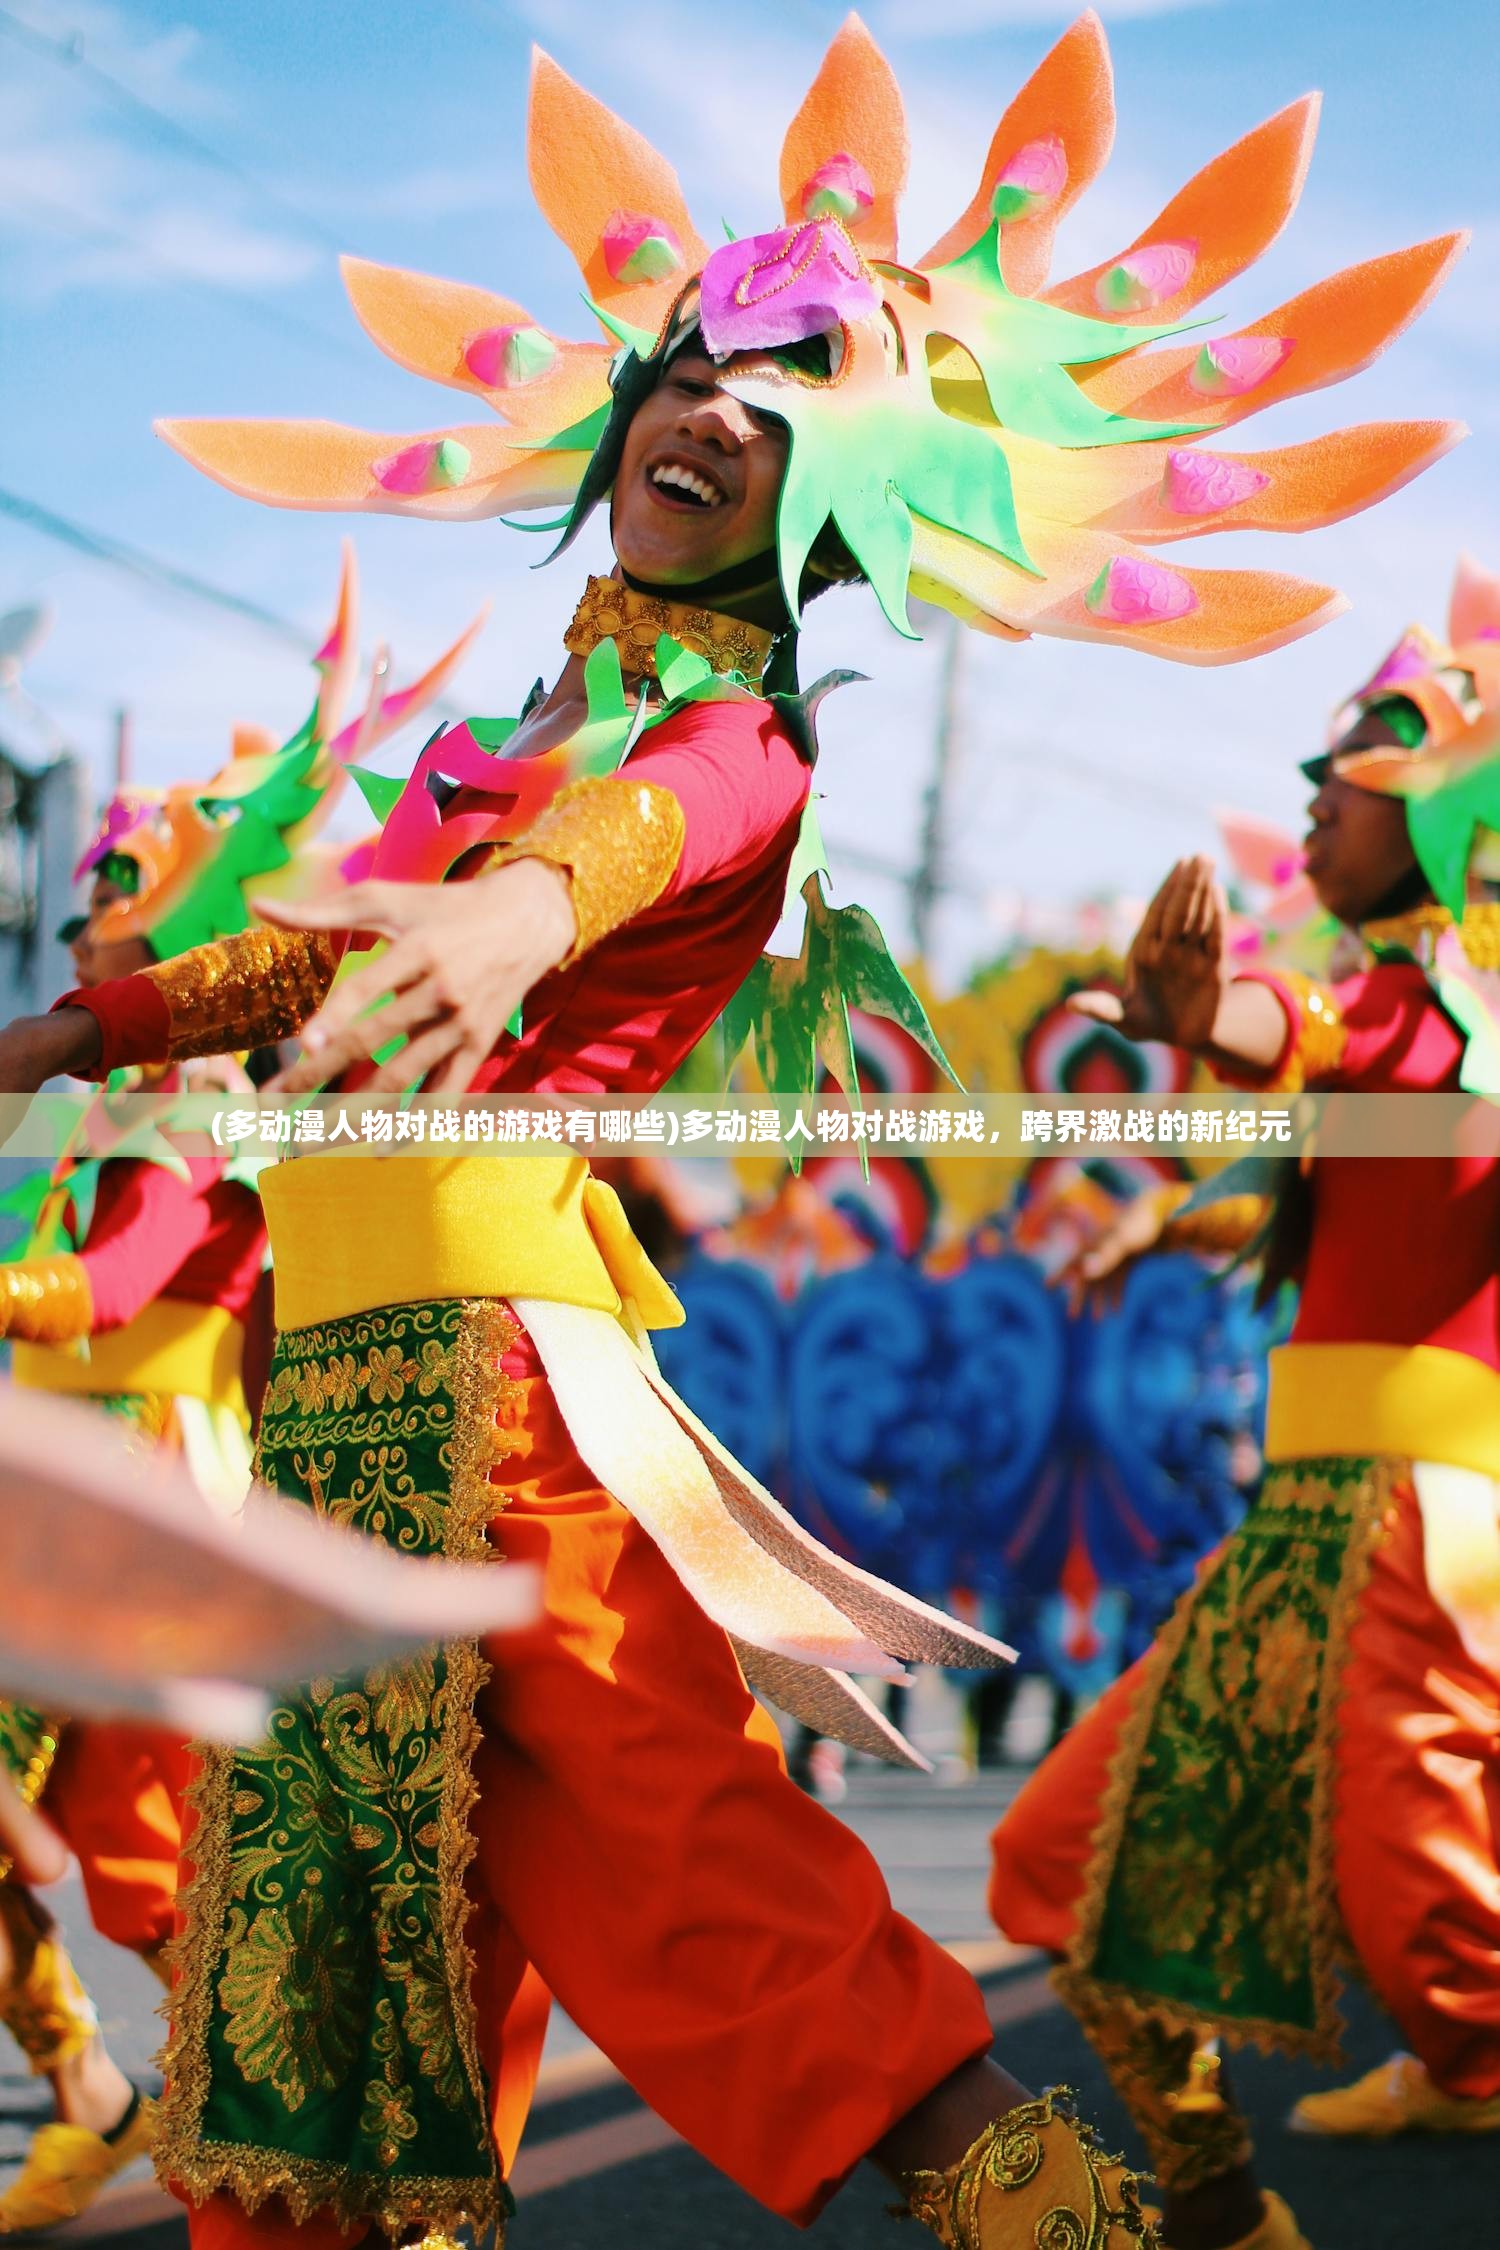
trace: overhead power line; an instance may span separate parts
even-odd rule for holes
[[[0,487],[0,512],[105,566],[169,594],[189,598],[253,625],[305,653],[309,637],[306,629],[255,602],[105,534],[97,532],[30,499]]]
[[[61,66],[94,89],[116,109],[132,117],[158,139],[197,162],[219,172],[276,209],[337,256],[345,247],[317,218],[279,188],[192,132],[167,112],[156,107],[86,55],[81,34],[58,38],[40,30],[0,5],[0,31],[30,52]]]
[[[54,198],[41,196],[26,188],[16,199],[14,208],[30,207],[47,223],[64,226],[72,232],[138,254],[183,287],[213,293],[263,325],[321,351],[349,355],[352,343],[259,295],[205,275],[173,259],[139,232],[133,232]]]

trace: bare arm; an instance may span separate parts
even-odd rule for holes
[[[19,1018],[0,1030],[0,1094],[28,1094],[36,1092],[49,1077],[65,1074],[88,1076],[98,1062],[102,1039],[96,1018],[83,1009],[65,1008],[44,1016]]]

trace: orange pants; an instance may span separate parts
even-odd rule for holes
[[[44,1795],[44,1810],[79,1861],[91,1919],[98,1932],[120,1946],[145,1955],[153,1955],[172,1933],[188,1754],[183,1739],[165,1730],[135,1723],[75,1721],[65,1727]]]
[[[492,1649],[493,1674],[482,1696],[471,1923],[479,2033],[504,2145],[506,2018],[526,2009],[527,1963],[652,2108],[728,2176],[776,2213],[805,2224],[885,2132],[960,2065],[989,2049],[992,2031],[978,1986],[942,1949],[894,1911],[877,1864],[850,1832],[787,1779],[771,1726],[749,1695],[724,1634],[697,1608],[651,1540],[582,1465],[543,1378],[523,1379],[499,1413],[514,1447],[495,1476],[509,1496],[490,1533],[505,1558],[541,1566],[544,1610],[540,1624]],[[279,2203],[248,2216],[228,2194],[216,2194],[192,2214],[195,2250],[221,2250],[296,2235],[296,2250],[354,2240],[322,2216],[297,2229]]]
[[[1342,1922],[1368,1981],[1438,2085],[1452,2096],[1488,2098],[1500,2090],[1500,1683],[1466,1651],[1453,1624],[1427,1591],[1420,1512],[1408,1485],[1374,1558],[1368,1587],[1360,1599],[1340,1695],[1333,1793],[1334,1877]],[[1061,1955],[1071,1939],[1110,1764],[1139,1683],[1139,1665],[1114,1684],[1029,1780],[994,1834],[990,1910],[1005,1935]]]

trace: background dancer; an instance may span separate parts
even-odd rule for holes
[[[1500,1890],[1493,1808],[1500,1697],[1493,1604],[1499,1579],[1500,1165],[1485,1153],[1400,1159],[1324,1158],[1287,1166],[1266,1253],[1267,1273],[1301,1282],[1291,1343],[1273,1353],[1264,1484],[1244,1524],[1212,1558],[1149,1653],[1108,1692],[1029,1782],[995,1833],[991,1905],[1002,1931],[1062,1958],[1061,1988],[1140,2129],[1168,2195],[1164,2238],[1177,2250],[1291,2250],[1301,2239],[1285,2204],[1255,2187],[1246,2130],[1217,2066],[1217,2035],[1333,2057],[1339,1953],[1350,1951],[1413,2049],[1348,2090],[1303,2098],[1294,2120],[1310,2132],[1479,2132],[1500,2129]],[[1131,950],[1123,1002],[1096,995],[1091,1010],[1135,1038],[1164,1038],[1204,1055],[1231,1084],[1368,1092],[1492,1091],[1500,910],[1482,894],[1500,826],[1500,582],[1461,566],[1445,644],[1414,627],[1334,723],[1329,751],[1305,768],[1315,785],[1306,869],[1323,905],[1365,937],[1373,965],[1332,986],[1272,969],[1232,976],[1223,948],[1224,908],[1207,861],[1180,863],[1152,902]],[[1248,1240],[1265,1210],[1254,1197],[1229,1196],[1177,1222],[1198,1245]],[[1130,1226],[1096,1255],[1097,1278],[1146,1241]]]
[[[22,1388],[78,1396],[125,1425],[139,1444],[184,1456],[200,1490],[227,1512],[239,1509],[250,1479],[248,1420],[241,1368],[246,1321],[263,1267],[267,1235],[253,1178],[197,1134],[173,1124],[174,1096],[219,1086],[248,1096],[251,1083],[232,1060],[123,1072],[84,1108],[51,1175],[24,1254],[0,1267],[0,1337],[12,1345],[11,1379]],[[238,850],[244,876],[279,878],[296,893],[338,877],[310,840],[348,767],[436,696],[466,649],[467,635],[413,688],[385,698],[382,664],[366,712],[341,734],[338,721],[358,652],[353,552],[346,552],[335,621],[319,653],[320,695],[307,725],[280,751],[242,733],[224,775],[170,792],[122,791],[110,803],[76,873],[89,880],[88,909],[67,931],[82,989],[100,986],[249,920],[226,850]],[[161,1951],[172,1934],[188,1756],[180,1733],[134,1721],[62,1718],[0,1698],[0,1752],[27,1805],[39,1803],[78,1862],[93,1926],[162,1976]],[[48,1908],[20,1880],[0,1875],[0,2015],[36,2074],[51,2081],[57,2116],[36,2133],[21,2169],[0,2197],[0,2231],[36,2231],[79,2215],[113,2176],[151,2144],[153,2109],[109,2057],[91,2004]],[[238,807],[232,846],[223,804]]]

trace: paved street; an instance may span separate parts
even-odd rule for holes
[[[798,2240],[794,2230],[766,2216],[662,2128],[572,2026],[556,2025],[552,2033],[534,2125],[515,2181],[522,2209],[510,2233],[512,2250],[773,2250]],[[878,1853],[901,1907],[961,1954],[983,1977],[1001,2053],[1016,2073],[1032,2083],[1070,2081],[1111,2133],[1124,2139],[1124,2126],[1037,1962],[999,1944],[983,1913],[987,1829],[1020,1776],[993,1774],[966,1788],[866,1770],[856,1775],[844,1814]],[[1500,2142],[1396,2144],[1372,2150],[1292,2137],[1281,2123],[1291,2098],[1316,2075],[1302,2068],[1249,2056],[1237,2064],[1237,2079],[1254,2115],[1266,2176],[1287,2194],[1317,2250],[1409,2250],[1425,2238],[1488,2250],[1500,2243]],[[82,1934],[76,1950],[89,1969],[114,2046],[130,2067],[145,2069],[157,2038],[151,1985],[136,1966]],[[92,2215],[57,2240],[128,2242],[129,2250],[186,2250],[182,2222],[146,2174],[120,2182]],[[872,2176],[856,2179],[804,2238],[812,2250],[870,2250],[906,2242],[889,2231],[884,2184]],[[11,2067],[0,2078],[0,2172],[12,2163],[39,2105],[32,2085]],[[1364,2068],[1397,2043],[1369,2005],[1352,2006],[1351,2059]],[[63,1912],[75,1932],[80,1922],[76,1893],[63,1891]]]

